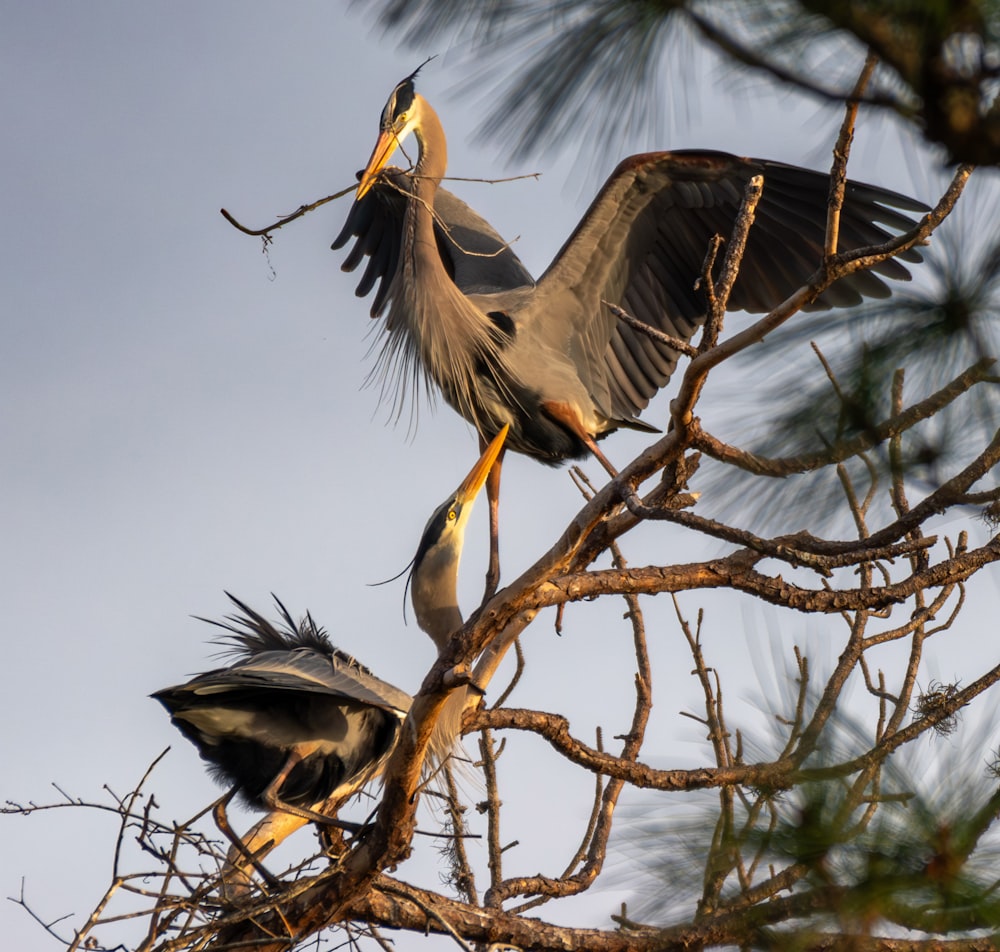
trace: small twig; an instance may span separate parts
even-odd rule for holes
[[[680,338],[669,335],[650,325],[639,320],[617,305],[602,299],[601,303],[607,306],[614,316],[642,334],[691,358],[698,356],[698,349]]]
[[[515,671],[506,687],[493,704],[492,707],[497,708],[502,707],[516,687],[522,676],[525,669],[525,659],[523,650],[519,637],[514,642],[516,665]]]
[[[302,205],[292,214],[282,218],[267,227],[256,229],[251,229],[243,225],[238,221],[224,208],[220,209],[220,213],[233,227],[250,236],[259,237],[264,237],[297,219],[329,202],[336,200],[356,190],[357,183],[336,193],[306,205]]]
[[[495,258],[512,247],[512,242],[505,241],[495,251],[475,251],[461,245],[454,236],[452,230],[431,202],[414,193],[395,180],[399,170],[387,169],[380,175],[380,180],[384,185],[397,191],[408,201],[412,201],[420,204],[432,218],[443,236],[464,256],[486,258]],[[420,177],[408,172],[403,174],[408,181]],[[518,236],[514,241],[520,240]]]
[[[710,238],[698,279],[694,283],[694,290],[702,289],[705,294],[709,311],[713,312],[717,310],[719,301],[716,292],[715,283],[713,272],[718,253],[723,243],[723,237],[717,233]]]
[[[528,179],[539,180],[542,176],[542,172],[534,172],[508,177],[491,179],[487,178],[475,177],[444,176],[440,181],[454,181],[485,184],[492,185],[509,183]]]
[[[380,885],[383,891],[396,895],[417,906],[426,916],[439,924],[443,932],[451,937],[464,952],[472,952],[472,948],[466,943],[447,919],[435,910],[418,896],[384,880]]]
[[[855,456],[932,417],[976,385],[996,380],[991,372],[995,361],[987,359],[977,362],[928,397],[913,404],[901,413],[892,416],[850,439],[841,441],[820,451],[792,457],[769,458],[748,452],[720,441],[704,430],[695,427],[692,434],[692,445],[705,454],[722,462],[737,466],[747,472],[779,478],[820,469]]]
[[[64,938],[55,931],[55,926],[71,917],[69,913],[51,921],[47,921],[40,917],[31,907],[25,897],[25,882],[22,877],[19,895],[15,897],[7,897],[13,902],[23,908],[31,918],[41,926],[50,935],[64,946],[70,945],[70,940]]]
[[[727,247],[721,270],[715,285],[718,314],[710,317],[706,324],[705,336],[709,338],[708,343],[703,339],[700,349],[704,351],[715,345],[732,289],[738,275],[749,233],[755,219],[756,209],[765,187],[764,175],[754,175],[747,183],[742,200]]]
[[[833,154],[834,158],[830,178],[830,194],[823,253],[827,256],[832,256],[837,253],[840,219],[846,188],[846,171],[858,110],[862,95],[879,59],[873,52],[869,52],[854,87],[845,104],[845,115]]]
[[[484,897],[484,905],[489,908],[499,904],[493,902],[492,893],[502,880],[502,849],[500,841],[500,801],[497,782],[496,765],[497,753],[494,749],[492,733],[489,729],[482,729],[480,737],[481,762],[486,788],[487,797],[485,805],[488,829],[487,835],[490,877],[490,886]]]
[[[754,175],[747,183],[728,243],[719,276],[713,281],[711,272],[721,238],[715,235],[705,262],[702,278],[708,300],[708,309],[698,349],[698,356],[694,358],[685,373],[678,396],[671,403],[671,427],[683,433],[693,420],[693,412],[705,384],[712,360],[711,354],[720,350],[718,344],[731,291],[739,272],[747,240],[764,187],[763,175]],[[692,369],[707,358],[711,362],[703,374]]]
[[[451,879],[457,891],[470,904],[479,905],[474,872],[469,861],[464,842],[464,838],[467,833],[464,817],[465,807],[459,803],[458,790],[450,763],[446,761],[444,768],[446,788],[448,817],[454,838],[448,850],[452,868]]]

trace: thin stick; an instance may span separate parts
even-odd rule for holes
[[[250,236],[259,237],[269,237],[270,233],[297,219],[329,202],[340,198],[356,190],[356,184],[310,204],[300,206],[295,212],[290,215],[280,219],[267,227],[259,229],[251,229],[241,224],[224,208],[220,209],[220,213],[233,227]]]
[[[855,85],[846,102],[845,115],[834,151],[834,160],[831,172],[829,206],[824,245],[825,254],[830,257],[837,253],[840,219],[846,188],[846,171],[858,110],[862,95],[879,59],[873,52],[869,52]]]

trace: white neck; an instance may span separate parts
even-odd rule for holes
[[[432,548],[424,558],[411,581],[411,595],[414,609],[419,627],[432,638],[439,652],[446,646],[452,634],[463,625],[463,617],[458,605],[457,588],[458,559],[453,545]]]

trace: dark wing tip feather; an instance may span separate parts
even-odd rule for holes
[[[729,237],[749,178],[763,174],[765,185],[730,302],[731,310],[769,311],[804,284],[822,263],[830,183],[829,173],[720,152],[700,150],[636,154],[621,161],[541,281],[573,281],[575,294],[588,300],[617,302],[634,317],[670,335],[688,340],[702,321],[706,304],[695,285],[713,234]],[[599,313],[608,337],[593,332],[587,346],[600,349],[614,418],[627,418],[642,411],[652,394],[669,380],[677,355],[664,343],[639,339],[636,331]],[[916,226],[913,214],[927,212],[926,204],[899,192],[849,180],[841,218],[841,251],[882,244]],[[887,280],[907,280],[910,276],[904,262],[920,262],[920,251],[914,248],[865,271],[843,278],[821,294],[808,310],[856,305],[866,297],[881,298],[892,293]]]

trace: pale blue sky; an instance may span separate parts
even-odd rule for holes
[[[167,817],[185,818],[217,795],[192,749],[147,695],[213,665],[212,630],[189,616],[218,616],[227,610],[224,588],[264,610],[275,591],[296,615],[309,609],[336,641],[395,684],[414,690],[433,658],[415,625],[403,626],[403,582],[371,589],[409,561],[426,518],[476,457],[474,435],[450,410],[422,410],[418,430],[387,426],[375,392],[362,387],[370,362],[368,305],[353,296],[355,278],[339,271],[341,255],[328,251],[346,213],[346,199],[311,215],[278,235],[268,257],[217,214],[220,205],[257,226],[345,186],[367,159],[388,91],[430,52],[443,54],[423,71],[419,89],[436,104],[448,132],[452,173],[480,177],[542,171],[542,180],[490,187],[464,184],[457,190],[510,240],[533,272],[540,272],[579,218],[600,181],[620,158],[653,147],[711,147],[816,165],[837,131],[810,106],[753,82],[734,100],[706,58],[698,61],[704,83],[689,115],[669,129],[670,141],[570,142],[563,154],[511,167],[502,144],[471,141],[481,102],[453,94],[465,75],[447,49],[401,50],[373,31],[361,8],[348,17],[337,3],[5,3],[0,31],[0,270],[5,288],[0,349],[0,578],[4,580],[3,798],[41,802],[57,799],[50,782],[83,799],[102,799],[101,784],[129,790],[161,749],[172,746],[151,785]],[[567,610],[567,634],[559,640],[544,617],[526,636],[529,669],[520,705],[574,711],[574,730],[590,741],[600,723],[608,736],[622,731],[631,706],[628,634],[618,604]],[[43,917],[88,912],[109,874],[114,825],[110,818],[70,811],[0,819],[0,897],[16,896],[24,876],[29,899]],[[502,559],[508,581],[550,545],[580,504],[565,472],[509,456],[504,471]],[[675,712],[700,703],[667,603],[654,639],[660,720],[650,752],[665,764],[693,764],[703,755],[694,722]],[[538,813],[538,783],[567,803],[544,817],[545,838],[509,856],[510,870],[553,872],[574,850],[589,805],[591,778],[561,768],[551,780],[536,781],[522,794],[507,788],[513,821]],[[734,599],[686,598],[690,614],[711,605],[705,639],[739,670],[747,668],[745,643],[768,645],[769,621],[734,610]],[[906,191],[915,187],[898,163],[898,142],[890,130],[869,127],[860,137],[853,175]],[[0,933],[9,949],[58,947],[15,904],[0,901]],[[479,512],[468,537],[462,599],[467,610],[478,595],[485,563],[485,512]],[[540,745],[521,746],[521,761],[508,754],[508,780],[550,761]],[[611,459],[624,462],[643,445],[643,437],[619,434],[604,445]],[[636,559],[664,557],[662,535],[637,541]],[[589,899],[584,916],[604,925],[616,902]],[[436,884],[434,850],[421,845],[417,862]],[[685,561],[696,556],[677,532],[667,536]],[[648,418],[664,423],[663,403]]]

